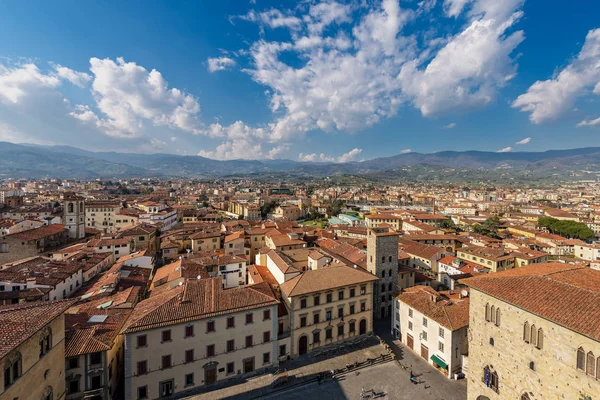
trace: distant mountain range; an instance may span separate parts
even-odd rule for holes
[[[316,163],[287,160],[238,160],[220,161],[197,156],[184,156],[169,154],[140,154],[109,152],[92,152],[69,146],[46,146],[0,142],[0,178],[40,178],[47,177],[84,179],[89,178],[172,177],[205,178],[250,175],[285,175],[301,177],[320,177],[344,175],[359,175],[378,178],[390,177],[412,179],[417,175],[426,180],[430,176],[451,177],[455,175],[459,178],[466,173],[475,172],[497,176],[511,175],[545,177],[596,176],[596,171],[600,171],[600,147],[538,152],[515,152],[501,153],[477,151],[445,151],[431,154],[411,153],[373,159],[362,162],[336,163]]]

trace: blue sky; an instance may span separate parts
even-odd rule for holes
[[[600,145],[600,3],[592,1],[573,2],[518,0],[497,0],[269,1],[120,1],[90,2],[4,1],[0,8],[0,140],[25,143],[65,144],[97,151],[164,152],[227,159],[289,158],[294,160],[343,162],[391,155],[409,151],[428,152],[447,150],[532,151]]]

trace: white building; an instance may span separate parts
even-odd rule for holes
[[[450,378],[463,370],[463,363],[468,351],[469,298],[466,293],[446,292],[437,292],[429,286],[416,286],[403,290],[394,303],[392,333],[405,345]]]

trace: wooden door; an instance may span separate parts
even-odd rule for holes
[[[254,371],[254,358],[252,358],[244,360],[244,373],[248,373]]]
[[[426,360],[428,360],[428,348],[426,346],[422,345],[421,346],[421,356]]]
[[[299,340],[299,355],[303,355],[307,353],[308,344],[307,341],[307,336],[301,336]]]
[[[413,349],[414,345],[414,341],[412,336],[409,334],[407,334],[407,346],[411,349]]]
[[[360,335],[362,335],[366,334],[367,330],[367,321],[364,319],[362,319],[359,324],[359,331]]]
[[[205,385],[210,385],[216,382],[217,374],[217,372],[216,367],[210,367],[205,369]]]

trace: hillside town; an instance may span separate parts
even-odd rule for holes
[[[134,399],[299,398],[304,397],[462,399],[599,399],[600,393],[600,183],[590,180],[548,187],[434,185],[407,182],[393,186],[363,185],[332,186],[325,180],[286,184],[237,179],[204,180],[148,179],[115,180],[4,180],[0,188],[0,366],[0,399]]]

